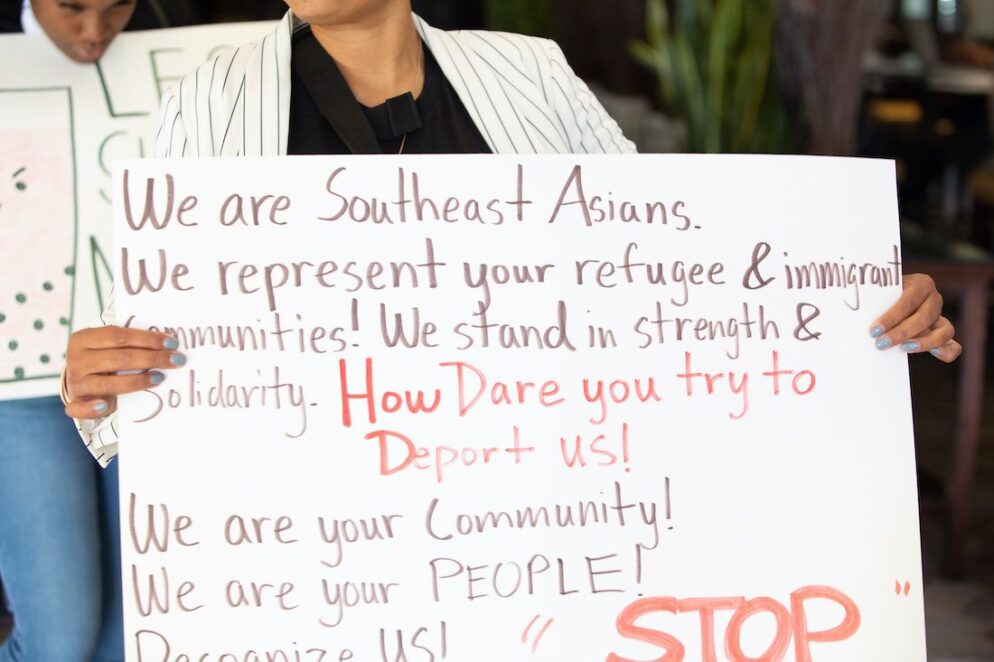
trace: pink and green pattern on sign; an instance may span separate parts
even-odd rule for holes
[[[39,128],[0,128],[0,231],[4,237],[0,244],[0,382],[42,378],[58,374],[69,333],[73,302],[75,235],[75,202],[72,134],[68,126],[63,129]]]

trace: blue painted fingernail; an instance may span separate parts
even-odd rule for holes
[[[891,339],[887,337],[883,337],[878,340],[875,344],[876,348],[881,351],[886,350],[892,347],[893,343]]]
[[[104,412],[109,408],[105,402],[97,402],[93,407],[94,412],[99,414]]]
[[[157,385],[162,383],[165,379],[165,375],[160,372],[153,372],[149,374],[149,380],[152,385]]]
[[[920,350],[920,344],[917,342],[906,342],[901,345],[901,349],[906,352],[916,352]]]
[[[875,326],[870,332],[871,337],[875,338],[879,338],[881,336],[885,333],[885,328],[882,326]]]
[[[177,353],[171,355],[169,360],[172,365],[177,366],[181,366],[185,365],[187,361],[186,357],[182,354]]]
[[[163,339],[163,345],[165,349],[171,350],[175,350],[179,348],[179,343],[177,339],[169,337]]]
[[[934,348],[930,350],[930,354],[934,355],[933,356],[937,357],[941,356],[941,348]]]

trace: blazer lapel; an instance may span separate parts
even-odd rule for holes
[[[277,156],[286,154],[289,123],[290,91],[290,71],[292,35],[295,20],[291,12],[287,12],[276,29],[254,45],[254,51],[248,54],[249,61],[246,71],[244,97],[242,109],[242,156]]]
[[[495,49],[500,47],[490,43],[473,33],[448,32],[434,28],[415,15],[414,19],[419,32],[482,135],[494,153],[569,152],[567,145],[547,114],[540,109],[544,99],[539,95],[536,85],[519,71]]]
[[[277,106],[277,117],[275,125],[277,135],[275,144],[271,145],[272,150],[264,152],[268,155],[287,155],[291,93],[291,78],[290,73],[293,32],[296,24],[291,12],[287,12],[291,15],[285,25],[281,23],[276,35],[274,47],[274,69],[277,73],[278,77],[277,93],[272,95]]]

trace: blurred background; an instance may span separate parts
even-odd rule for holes
[[[994,0],[440,0],[413,0],[417,11],[437,27],[498,29],[551,37],[559,42],[577,73],[588,82],[642,152],[717,152],[794,153],[881,157],[897,160],[905,257],[910,269],[933,274],[947,300],[948,314],[958,325],[965,352],[959,363],[952,367],[921,357],[911,359],[926,583],[929,659],[941,662],[994,660],[994,421],[984,414],[994,400],[994,385],[987,367],[990,290],[994,269]],[[272,19],[282,16],[286,6],[278,0],[197,0],[200,22]]]

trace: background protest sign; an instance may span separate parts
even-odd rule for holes
[[[925,660],[915,471],[906,358],[874,349],[868,326],[899,295],[901,267],[891,162],[782,157],[587,156],[422,157],[130,161],[114,180],[119,321],[174,332],[191,360],[157,389],[120,399],[121,475],[127,649],[130,660],[526,660]]]
[[[69,334],[75,327],[88,325],[99,317],[111,278],[111,167],[115,159],[149,154],[161,96],[178,78],[227,48],[258,38],[269,28],[268,22],[127,33],[121,34],[98,65],[79,65],[69,60],[44,36],[0,35],[0,46],[11,64],[0,71],[0,227],[4,228],[0,249],[0,400],[59,394],[58,376]]]

